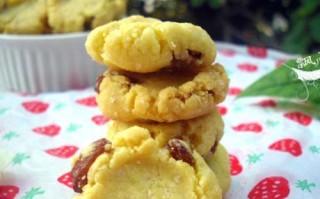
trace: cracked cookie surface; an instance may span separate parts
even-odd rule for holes
[[[205,30],[198,26],[188,23],[164,22],[151,18],[145,18],[141,16],[132,16],[130,17],[101,26],[95,29],[90,33],[86,42],[86,48],[88,53],[95,61],[114,69],[121,69],[133,72],[144,73],[154,72],[164,68],[176,69],[195,68],[209,65],[214,61],[216,54],[215,44]]]
[[[197,71],[162,72],[143,74],[109,70],[103,74],[96,87],[97,95],[97,102],[99,107],[103,114],[113,120],[128,121],[147,120],[161,122],[171,122],[193,118],[210,113],[215,109],[216,105],[224,100],[227,92],[229,81],[224,69],[220,64],[216,64]]]
[[[217,109],[214,109],[212,113],[192,119],[188,120],[183,120],[171,123],[145,122],[129,122],[113,121],[109,122],[108,126],[107,139],[112,141],[117,134],[117,133],[129,128],[133,126],[138,126],[149,130],[150,133],[157,143],[161,147],[165,146],[170,139],[175,138],[180,138],[189,144],[191,148],[195,150],[202,156],[209,154],[210,151],[213,146],[220,141],[223,135],[224,125],[223,121],[220,114]]]
[[[18,0],[14,1],[5,0],[0,2],[0,33],[15,34],[40,34],[48,32],[48,27],[46,24],[47,17],[47,13],[46,0],[26,0],[22,1]]]
[[[127,0],[48,0],[0,0],[0,33],[13,34],[42,34],[55,33],[78,32],[91,29],[104,24],[118,18],[124,14],[126,9]]]
[[[53,33],[77,32],[78,31],[90,30],[94,28],[109,22],[115,19],[117,19],[125,13],[127,2],[127,0],[71,0],[67,1],[63,0],[48,0],[48,23],[51,28]]]
[[[168,141],[168,145],[161,148],[151,136],[150,132],[146,129],[138,127],[132,127],[118,133],[114,138],[111,145],[108,150],[98,155],[98,156],[88,170],[87,175],[87,183],[81,189],[81,194],[74,197],[76,199],[98,199],[113,198],[117,199],[130,198],[137,198],[146,199],[152,198],[156,199],[160,198],[191,199],[222,199],[221,190],[215,175],[202,158],[196,151],[189,148],[188,144],[181,140],[177,139],[172,139]],[[82,161],[76,161],[75,167]]]

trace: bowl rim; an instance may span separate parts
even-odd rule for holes
[[[23,35],[15,34],[4,34],[0,33],[0,40],[13,40],[17,41],[26,40],[51,40],[64,39],[77,38],[82,37],[86,37],[89,33],[91,31],[84,31],[86,32],[81,32],[65,33],[47,34],[34,34],[30,35],[22,34]]]

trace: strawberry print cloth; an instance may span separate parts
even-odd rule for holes
[[[320,198],[320,118],[311,111],[284,100],[279,100],[263,97],[235,99],[238,94],[253,82],[279,65],[290,56],[283,53],[261,48],[217,43],[218,53],[217,61],[224,65],[231,80],[227,100],[218,106],[225,122],[225,133],[221,143],[225,145],[229,152],[232,180],[231,188],[224,198],[229,199],[315,199]],[[6,166],[0,179],[0,199],[54,199],[58,198],[65,199],[72,198],[73,194],[70,172],[71,157],[92,142],[104,136],[107,128],[108,118],[101,115],[95,100],[95,94],[92,88],[57,93],[48,93],[32,95],[10,92],[0,92],[0,149],[12,155],[11,160]]]

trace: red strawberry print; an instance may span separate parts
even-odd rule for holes
[[[92,97],[88,97],[76,100],[76,104],[77,102],[78,104],[90,107],[96,107],[97,105],[96,99],[95,96],[90,96]]]
[[[279,176],[273,176],[262,179],[259,183],[255,185],[249,193],[248,196],[249,199],[265,199],[263,198],[270,199],[285,199],[289,195],[290,191],[289,183],[287,179],[283,177]]]
[[[226,115],[227,111],[228,111],[226,107],[224,106],[217,106],[218,109],[221,115]]]
[[[3,199],[14,199],[15,197],[19,192],[19,188],[13,185],[0,185],[0,198]]]
[[[276,107],[277,106],[277,102],[275,100],[269,99],[265,99],[267,100],[263,100],[257,103],[256,105],[263,107]]]
[[[94,116],[90,119],[97,125],[103,125],[110,120],[108,119],[110,118],[108,118],[103,115],[98,115]]]
[[[32,131],[39,134],[44,135],[51,137],[53,137],[59,134],[59,133],[61,129],[61,127],[55,124],[50,124],[52,125],[40,126],[32,129]]]
[[[78,148],[78,147],[70,145],[65,145],[67,146],[63,146],[56,148],[49,149],[45,150],[45,152],[53,156],[55,156],[61,158],[69,158],[75,154],[77,152]]]
[[[249,54],[254,57],[263,58],[267,57],[268,52],[266,48],[259,47],[249,46],[248,46],[247,50],[248,54]]]
[[[246,72],[256,72],[258,70],[258,66],[254,64],[246,63],[241,63],[243,64],[238,64],[238,66],[237,66],[239,70]]]
[[[233,176],[236,175],[240,174],[242,172],[243,168],[238,159],[235,155],[229,154],[230,166],[231,171],[230,169],[231,176],[232,174]]]
[[[288,138],[286,139],[282,139],[277,141],[269,146],[269,149],[274,150],[285,152],[289,153],[294,156],[300,156],[302,153],[302,151],[300,143],[296,140]]]
[[[234,87],[230,87],[228,91],[228,94],[231,95],[235,96],[240,94],[242,91],[242,89],[240,88]]]
[[[261,132],[263,128],[262,127],[259,123],[251,122],[253,123],[243,123],[236,126],[232,127],[235,131],[241,132],[245,132],[249,131],[250,132],[259,133]]]
[[[57,179],[57,181],[69,187],[69,188],[73,188],[73,185],[71,172],[68,172],[64,174]]]
[[[221,50],[218,52],[227,57],[233,57],[235,55],[235,51],[231,49],[224,49],[226,50]]]
[[[48,109],[49,105],[48,103],[45,103],[41,101],[30,101],[26,102],[23,102],[22,105],[26,110],[32,113],[37,114],[43,113]]]
[[[308,126],[312,121],[312,118],[309,116],[300,112],[288,112],[290,113],[285,113],[284,116],[285,117],[304,126]]]

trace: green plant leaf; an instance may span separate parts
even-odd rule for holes
[[[309,16],[313,14],[320,5],[320,1],[316,0],[305,0],[303,1],[302,2],[302,6],[299,7],[299,8],[295,13],[296,16],[303,17]]]
[[[191,0],[191,5],[194,7],[198,7],[202,6],[205,2],[207,0]]]
[[[282,45],[285,51],[295,53],[304,53],[308,50],[307,49],[311,42],[311,39],[307,30],[307,23],[306,19],[298,19],[300,20],[294,22],[292,25],[291,29],[286,37],[285,37]]]
[[[243,91],[238,97],[239,98],[253,96],[266,96],[282,98],[286,98],[292,100],[298,100],[305,101],[320,110],[320,77],[313,80],[308,79],[307,74],[311,74],[313,71],[320,70],[320,55],[318,54],[304,57],[300,59],[294,60],[290,60],[285,63],[280,67],[267,74],[252,84]],[[301,71],[308,72],[302,74]]]
[[[304,36],[306,37],[295,38],[285,39],[283,45],[283,47],[285,51],[291,53],[295,53],[304,54],[308,52],[308,48],[312,42],[312,40],[310,36]]]
[[[210,7],[213,8],[219,8],[224,5],[225,1],[223,0],[209,0],[208,2]]]
[[[311,19],[310,24],[310,28],[311,34],[313,38],[316,42],[320,43],[320,14],[317,15]]]

